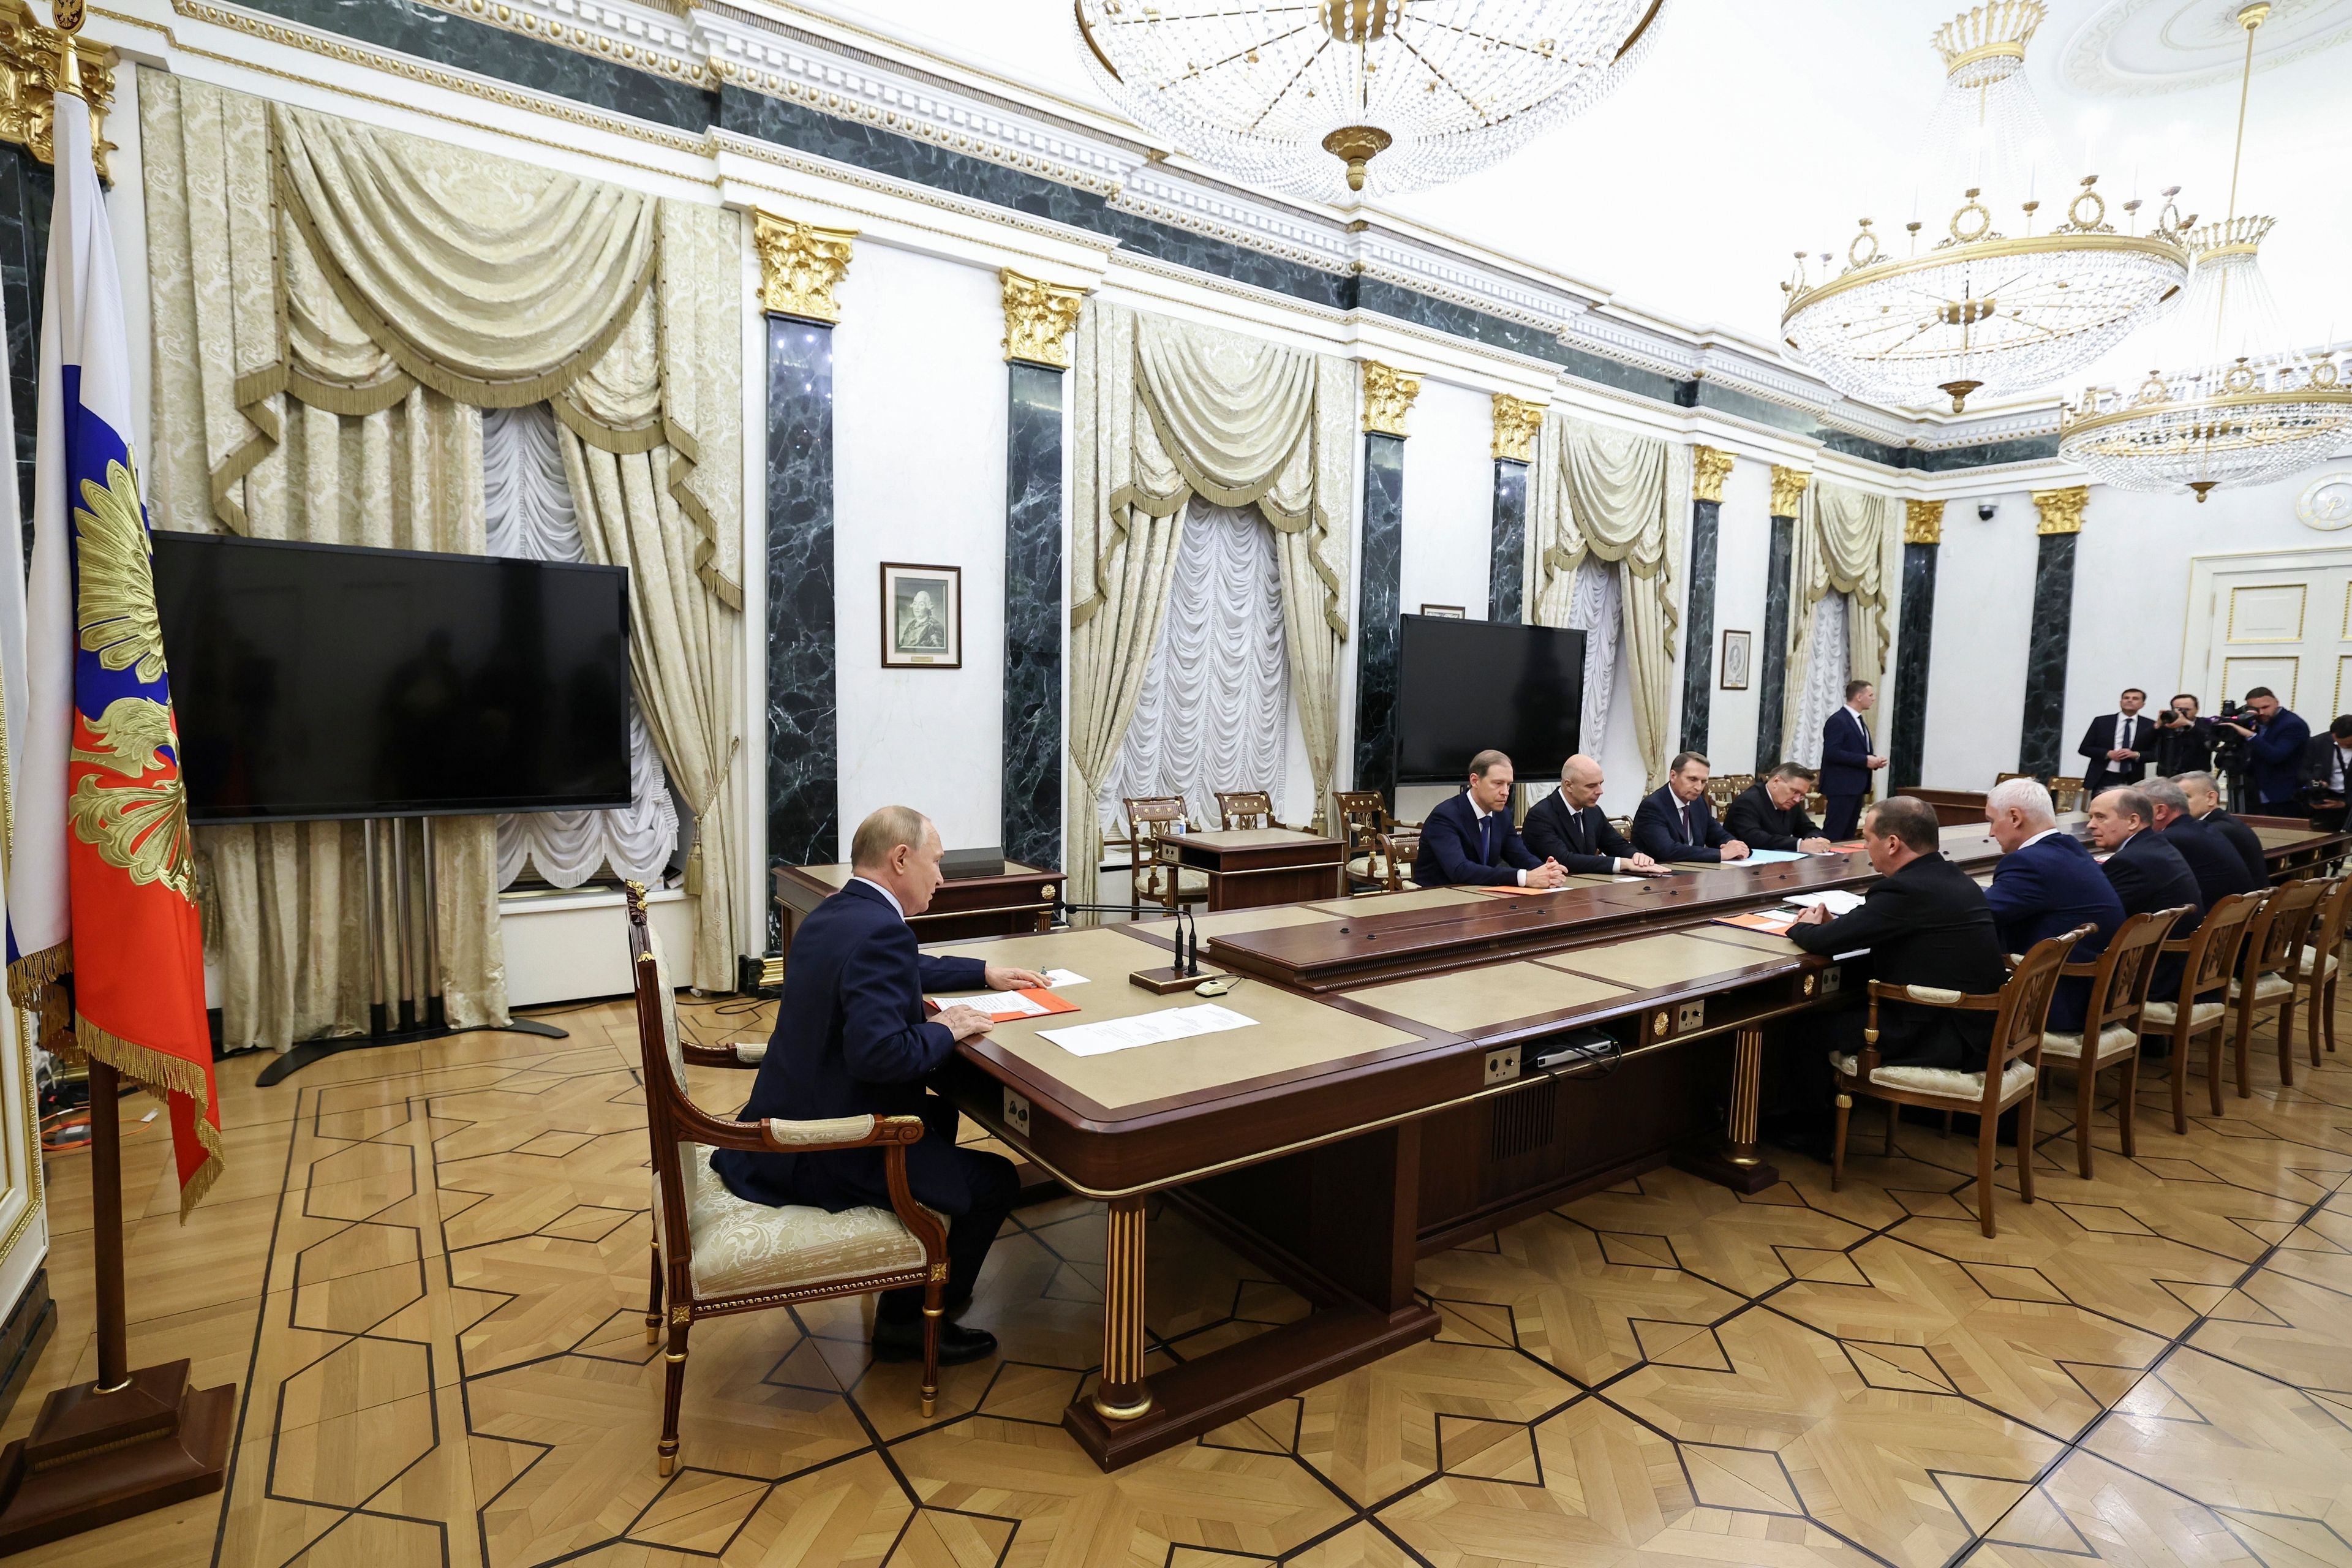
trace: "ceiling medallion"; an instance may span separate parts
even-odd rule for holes
[[[1892,255],[1865,216],[1838,268],[1832,256],[1798,254],[1794,278],[1783,285],[1782,341],[1797,358],[1848,395],[1893,405],[1925,406],[1942,395],[1958,414],[1976,392],[2001,395],[2040,387],[2092,363],[2182,291],[2191,267],[2182,220],[2168,200],[2147,234],[2137,233],[2138,200],[2122,204],[2132,229],[2119,231],[2092,173],[2041,233],[2035,151],[2048,135],[2023,72],[2026,47],[2045,14],[2040,0],[1993,0],[1957,17],[1933,35],[1948,79],[1927,132],[1948,188],[1964,191],[1943,236],[1922,246],[1920,221],[1909,222],[1906,253]],[[2005,232],[1995,211],[2021,191],[2020,232]]]
[[[1259,185],[1337,204],[1441,184],[1493,163],[1612,90],[1650,49],[1660,28],[1666,0],[1299,0],[1288,5],[1234,4],[1232,0],[1073,0],[1081,56],[1097,83],[1130,117],[1205,163]]]
[[[2237,13],[2246,38],[2238,135],[2231,190],[2231,216],[2189,236],[2197,268],[2187,302],[2175,315],[2165,353],[2175,368],[2155,372],[2134,392],[2095,388],[2061,410],[2060,454],[2112,486],[2148,491],[2192,490],[2201,503],[2215,487],[2267,483],[2326,458],[2352,432],[2352,392],[2330,351],[2314,359],[2292,348],[2258,262],[2258,247],[2275,222],[2268,216],[2237,216],[2234,212],[2255,32],[2273,7],[2254,3]]]

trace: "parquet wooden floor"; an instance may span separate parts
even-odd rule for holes
[[[1753,1564],[2352,1564],[2352,1071],[2336,1058],[2285,1090],[2258,1048],[2256,1096],[2172,1136],[2163,1078],[2145,1075],[2137,1160],[2124,1160],[2103,1099],[2096,1181],[2075,1177],[2066,1089],[2043,1109],[2037,1205],[2022,1207],[2008,1167],[1995,1241],[1973,1219],[1972,1145],[1906,1125],[1890,1159],[1866,1110],[1843,1194],[1811,1161],[1777,1154],[1784,1182],[1752,1199],[1664,1170],[1423,1262],[1418,1282],[1444,1319],[1440,1337],[1110,1477],[1097,1472],[1057,1426],[1097,1355],[1103,1232],[1094,1205],[1066,1199],[1021,1211],[1006,1227],[969,1319],[1003,1337],[1003,1360],[948,1372],[936,1420],[920,1418],[911,1368],[868,1363],[862,1301],[718,1321],[695,1331],[680,1473],[655,1474],[659,1359],[642,1342],[647,1193],[633,1021],[618,1003],[562,1013],[568,1042],[489,1034],[338,1058],[265,1092],[249,1057],[222,1069],[231,1169],[190,1225],[178,1226],[160,1121],[133,1137],[126,1163],[134,1362],[193,1356],[199,1382],[240,1384],[235,1471],[226,1493],[26,1554],[27,1563],[514,1568],[539,1563],[1200,1568],[1283,1561],[1323,1568]],[[1167,1210],[1152,1216],[1150,1323],[1161,1365],[1297,1316],[1306,1306]],[[91,1373],[87,1168],[72,1155],[52,1161],[53,1281],[61,1325],[0,1436],[21,1435],[47,1389]],[[708,1040],[762,1033],[766,1018],[689,1003],[688,1026]],[[730,1110],[749,1079],[697,1070],[698,1099]]]

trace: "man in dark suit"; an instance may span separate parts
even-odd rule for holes
[[[1858,824],[1862,801],[1872,786],[1871,773],[1886,766],[1887,758],[1875,752],[1864,716],[1875,703],[1874,687],[1865,680],[1851,680],[1845,688],[1845,704],[1824,721],[1820,785],[1827,803],[1825,833],[1831,839],[1842,842],[1852,839]]]
[[[2266,884],[2270,876],[2262,843],[2254,830],[2222,808],[2220,781],[2209,771],[2191,771],[2176,775],[2172,781],[2181,791],[2192,815],[2232,847],[2258,887]]]
[[[2303,765],[2308,810],[2313,827],[2325,833],[2342,829],[2347,816],[2347,784],[2352,783],[2352,713],[2333,720],[2327,735],[2315,737],[2306,744]]]
[[[2033,778],[2000,782],[1989,795],[1986,813],[1990,833],[2004,851],[1986,894],[2004,950],[2021,955],[2035,942],[2089,923],[2097,929],[2074,947],[2069,960],[2086,963],[2098,957],[2126,918],[2119,900],[2096,861],[2072,835],[2057,827],[2050,792]],[[2047,1028],[2063,1033],[2080,1033],[2088,1012],[2089,981],[2063,978],[2053,996]]]
[[[2224,896],[2257,890],[2266,885],[2266,879],[2252,875],[2236,848],[2216,830],[2195,816],[2178,781],[2157,778],[2139,788],[2150,804],[2153,825],[2188,866],[2197,885],[2200,909],[2209,910]]]
[[[1418,854],[1413,865],[1413,881],[1422,886],[1507,886],[1559,888],[1568,875],[1555,860],[1536,858],[1511,821],[1509,806],[1516,774],[1511,760],[1499,751],[1486,750],[1473,757],[1466,790],[1433,809],[1423,823]]]
[[[1808,952],[1827,955],[1866,948],[1873,978],[1892,984],[1927,985],[1973,994],[1995,994],[2007,979],[2003,952],[1985,892],[1939,852],[1939,829],[1935,809],[1913,796],[1896,796],[1872,805],[1864,826],[1864,847],[1882,879],[1870,887],[1861,906],[1832,919],[1823,905],[1809,908],[1789,932],[1792,942]],[[1994,1016],[1991,1012],[1927,1008],[1882,1001],[1878,1046],[1883,1065],[1933,1067],[1976,1072],[1985,1067]],[[1859,1052],[1867,1014],[1854,1005],[1826,1017],[1829,1044],[1841,1055]]]
[[[2158,772],[2170,777],[2210,768],[2215,743],[2213,721],[2199,716],[2199,700],[2194,694],[2181,693],[2173,698],[2167,711],[2158,716],[2158,731],[2155,743]]]
[[[2175,845],[2153,829],[2154,810],[2145,793],[2118,785],[2093,800],[2087,816],[2093,843],[2106,855],[2103,868],[2127,916],[2186,904],[2192,911],[2171,934],[2177,938],[2190,933],[2201,918],[2203,907],[2194,875]]]
[[[2147,775],[2146,752],[2153,747],[2157,732],[2154,721],[2140,713],[2146,702],[2146,691],[2133,687],[2120,693],[2119,710],[2093,719],[2077,751],[2088,763],[2083,778],[2085,797],[2095,796],[2103,789],[2120,784],[2137,784]]]
[[[1520,829],[1528,852],[1554,860],[1570,873],[1664,875],[1669,871],[1627,840],[1610,822],[1598,804],[1606,780],[1600,763],[1590,756],[1580,754],[1570,757],[1562,767],[1560,788],[1531,808]]]
[[[2300,817],[2307,816],[2303,798],[2305,752],[2311,737],[2306,721],[2282,705],[2270,688],[2257,687],[2248,691],[2244,707],[2236,716],[2218,721],[2219,728],[2232,731],[2246,742],[2253,815]]]
[[[1804,798],[1818,775],[1800,763],[1785,761],[1732,801],[1723,818],[1726,830],[1752,848],[1822,854],[1832,849],[1832,844],[1804,809]]]
[[[1018,1183],[1011,1161],[957,1144],[958,1111],[929,1089],[929,1079],[952,1058],[958,1042],[990,1032],[987,1015],[955,1005],[927,1019],[925,991],[1003,990],[1044,986],[1046,978],[1027,969],[921,955],[905,917],[924,911],[940,883],[941,839],[930,821],[908,808],[892,805],[868,816],[852,840],[853,879],[801,921],[793,942],[777,1025],[741,1118],[818,1121],[856,1116],[916,1115],[924,1121],[927,1135],[906,1150],[908,1179],[916,1201],[949,1218],[947,1304],[950,1312],[968,1301],[991,1244],[1018,1195]],[[722,1150],[712,1154],[712,1167],[731,1193],[749,1202],[841,1210],[890,1205],[882,1152],[866,1150],[793,1153]],[[920,1355],[922,1289],[908,1287],[880,1295],[872,1338],[877,1359],[905,1361]],[[993,1353],[993,1335],[946,1322],[940,1332],[940,1359],[956,1364]]]
[[[1666,784],[1642,802],[1633,819],[1633,840],[1640,849],[1659,861],[1712,863],[1744,859],[1750,851],[1746,844],[1731,837],[1714,817],[1704,795],[1711,771],[1707,759],[1696,752],[1683,752],[1674,758]]]

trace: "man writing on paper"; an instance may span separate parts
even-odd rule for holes
[[[778,1023],[741,1118],[814,1121],[866,1115],[919,1115],[928,1131],[905,1154],[908,1182],[917,1201],[949,1219],[946,1307],[950,1315],[970,1300],[983,1258],[1019,1193],[1013,1165],[1001,1156],[956,1145],[958,1112],[925,1081],[950,1059],[958,1042],[990,1032],[990,1018],[969,1006],[952,1005],[927,1020],[924,991],[1013,990],[1045,986],[1046,977],[1030,970],[920,954],[906,917],[924,912],[940,883],[941,838],[929,819],[908,807],[888,805],[868,816],[852,838],[852,880],[802,921],[792,944]],[[749,1202],[814,1206],[832,1212],[890,1203],[879,1149],[800,1153],[725,1151],[713,1154],[712,1166],[730,1192]],[[921,1355],[921,1289],[884,1291],[877,1303],[872,1342],[877,1360],[910,1360]],[[940,1360],[953,1365],[993,1353],[994,1336],[950,1322],[940,1326]]]
[[[1604,786],[1604,774],[1600,763],[1589,755],[1576,754],[1563,764],[1559,789],[1530,810],[1521,830],[1529,851],[1555,860],[1572,874],[1625,872],[1643,875],[1666,875],[1669,870],[1634,847],[1611,824],[1598,804]]]
[[[1524,843],[1507,811],[1516,774],[1510,758],[1498,751],[1486,750],[1472,758],[1466,790],[1433,809],[1424,823],[1412,878],[1419,886],[1513,886],[1554,889],[1564,885],[1567,874],[1555,859],[1538,860]]]
[[[1684,752],[1673,758],[1666,784],[1642,802],[1633,820],[1633,836],[1635,845],[1659,861],[1708,863],[1737,861],[1748,858],[1749,846],[1731,837],[1712,814],[1704,795],[1711,770],[1707,758],[1695,752]]]
[[[1725,814],[1725,829],[1755,849],[1819,853],[1830,852],[1833,847],[1804,809],[1804,799],[1815,780],[1816,773],[1795,762],[1782,762],[1767,776],[1735,798]]]

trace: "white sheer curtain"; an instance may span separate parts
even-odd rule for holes
[[[632,805],[619,810],[506,815],[497,818],[499,888],[511,887],[527,867],[535,864],[542,879],[558,888],[578,887],[608,864],[620,875],[656,885],[678,842],[679,822],[664,770],[631,693],[628,734]],[[584,562],[586,558],[551,410],[544,403],[483,413],[484,496],[488,554],[543,561]]]
[[[1124,831],[1121,801],[1126,797],[1181,795],[1193,819],[1212,827],[1219,822],[1213,793],[1265,789],[1278,803],[1285,784],[1290,699],[1281,574],[1275,536],[1255,505],[1235,508],[1212,505],[1196,497],[1187,503],[1160,637],[1153,648],[1118,762],[1097,804],[1104,829]]]
[[[1565,625],[1587,632],[1580,737],[1581,751],[1597,757],[1600,753],[1612,705],[1622,623],[1622,602],[1620,564],[1589,552],[1571,575]]]
[[[1828,719],[1843,702],[1849,659],[1851,595],[1831,591],[1814,607],[1810,642],[1811,657],[1803,674],[1794,731],[1784,742],[1789,759],[1817,768],[1822,761],[1823,730]],[[1759,773],[1780,759],[1757,759]]]

